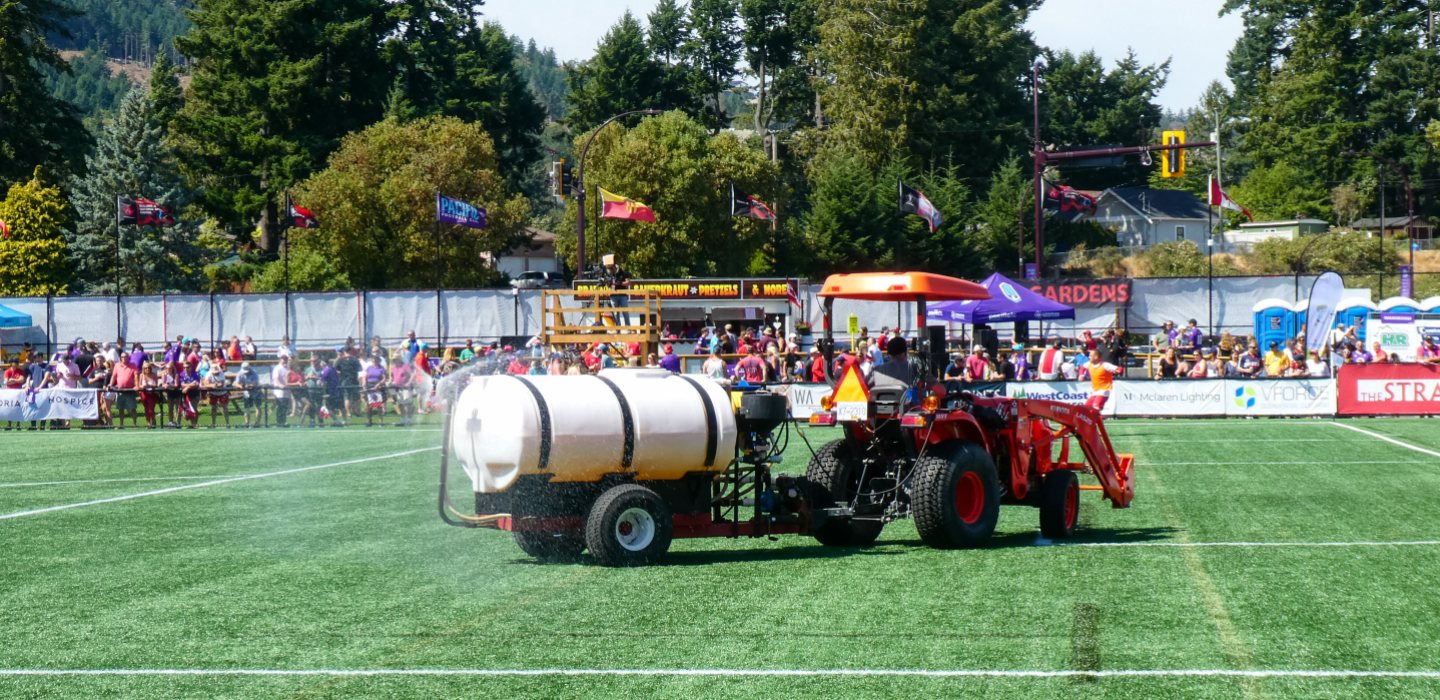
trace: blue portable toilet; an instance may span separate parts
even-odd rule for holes
[[[1425,313],[1440,313],[1440,296],[1433,296],[1421,301],[1420,304],[1421,311]]]
[[[1413,299],[1398,296],[1385,299],[1380,302],[1378,306],[1379,311],[1383,312],[1404,313],[1419,313],[1422,309],[1422,304]]]
[[[1374,311],[1378,311],[1378,306],[1366,298],[1360,297],[1342,299],[1337,308],[1335,324],[1337,328],[1342,324],[1346,326],[1356,326],[1356,336],[1362,343],[1365,339],[1365,322],[1368,314]]]
[[[1258,302],[1253,306],[1254,318],[1254,334],[1262,350],[1268,349],[1269,342],[1273,341],[1283,346],[1285,340],[1294,336],[1296,331],[1296,316],[1290,301],[1272,298]]]
[[[1296,337],[1301,331],[1306,330],[1308,315],[1309,299],[1307,298],[1295,302],[1291,305],[1291,309],[1294,315],[1295,331]]]

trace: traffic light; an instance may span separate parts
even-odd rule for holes
[[[560,161],[561,181],[561,194],[562,198],[571,194],[573,190],[574,178],[572,171],[572,166],[568,164],[563,159]]]
[[[546,184],[552,196],[558,198],[562,197],[560,190],[561,180],[562,178],[560,169],[561,161],[552,161],[551,167],[546,176]]]
[[[1179,178],[1185,176],[1185,151],[1181,148],[1169,148],[1162,151],[1162,178]],[[1163,131],[1162,136],[1162,145],[1176,145],[1185,143],[1185,131]]]

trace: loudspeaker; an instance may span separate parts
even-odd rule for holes
[[[979,345],[994,357],[998,356],[999,341],[996,331],[987,324],[975,324],[973,333],[974,335],[974,344]]]
[[[946,365],[948,357],[946,342],[946,326],[925,326],[921,335],[923,346],[923,352],[928,359],[930,375],[936,378],[940,377]]]
[[[1029,347],[1030,341],[1029,322],[1015,322],[1014,342]]]

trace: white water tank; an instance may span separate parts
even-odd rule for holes
[[[730,398],[726,389],[703,377],[678,375],[656,369],[616,369],[602,371],[599,376],[478,376],[459,394],[451,418],[451,452],[471,478],[476,492],[491,493],[507,490],[521,474],[552,474],[551,482],[594,482],[606,474],[628,472],[640,480],[677,480],[688,472],[725,470],[733,456],[737,430]],[[627,457],[627,436],[632,446]]]

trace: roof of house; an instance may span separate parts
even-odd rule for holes
[[[1208,209],[1204,202],[1190,192],[1175,190],[1160,190],[1144,188],[1111,188],[1106,190],[1102,197],[1113,196],[1148,218],[1181,219],[1207,219]]]
[[[1353,221],[1352,226],[1358,229],[1371,228],[1378,228],[1380,225],[1378,216],[1373,218],[1364,218]],[[1385,228],[1398,228],[1406,225],[1410,217],[1406,216],[1398,216],[1394,217],[1385,217]],[[1428,225],[1428,223],[1421,217],[1416,217],[1416,225]]]
[[[1305,225],[1319,225],[1328,226],[1328,222],[1316,219],[1299,219],[1297,220],[1269,221],[1258,221],[1248,222],[1240,224],[1240,228],[1244,229],[1249,228],[1264,228],[1283,227]]]

